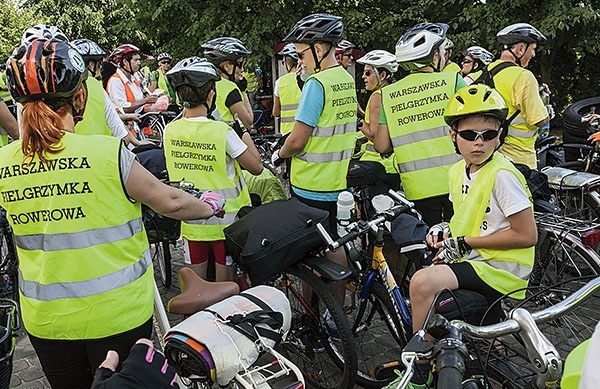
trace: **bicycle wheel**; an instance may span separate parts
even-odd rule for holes
[[[347,295],[346,301],[350,300],[350,307],[345,308],[346,318],[350,324],[354,338],[358,362],[357,383],[365,387],[372,388],[380,387],[388,383],[396,377],[389,368],[391,375],[375,377],[376,368],[382,368],[386,364],[400,359],[401,352],[407,341],[400,318],[396,314],[392,301],[384,286],[375,280],[371,284],[368,295],[363,302],[360,297],[363,292],[363,283],[359,282],[355,287],[355,291]],[[365,309],[361,315],[358,304],[364,304]]]
[[[600,258],[597,253],[590,248],[582,244],[579,238],[555,228],[543,226],[538,229],[539,236],[536,248],[535,264],[531,275],[526,299],[520,305],[532,312],[540,310],[563,300],[600,273]],[[577,305],[573,310],[557,319],[539,324],[541,330],[555,346],[563,358],[576,346],[586,339],[590,338],[598,321],[598,313],[600,309],[600,292],[596,292],[583,302]]]
[[[152,257],[152,261],[156,264],[162,284],[166,289],[170,288],[172,281],[171,255],[169,246],[170,242],[167,240],[162,240],[162,241],[155,243],[150,244],[150,249]]]
[[[2,227],[0,234],[0,298],[10,298],[18,304],[19,300],[18,283],[18,260],[14,243],[14,237],[9,227]]]
[[[322,280],[311,271],[300,264],[286,269],[274,285],[285,293],[290,302],[292,313],[291,326],[286,338],[277,346],[277,350],[285,356],[300,369],[309,387],[324,388],[352,388],[355,380],[357,363],[353,340],[341,307],[335,300],[332,294]],[[334,340],[329,334],[324,317],[327,309],[336,327],[340,340]]]

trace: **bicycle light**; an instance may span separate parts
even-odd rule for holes
[[[593,230],[587,232],[583,234],[582,239],[583,243],[588,246],[593,247],[595,247],[599,242],[600,244],[600,230]]]

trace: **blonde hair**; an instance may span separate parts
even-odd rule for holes
[[[65,132],[61,127],[63,122],[62,117],[66,112],[66,104],[54,111],[44,102],[40,100],[36,100],[24,103],[22,113],[21,123],[22,133],[22,141],[21,148],[26,160],[28,159],[33,160],[35,155],[43,162],[47,162],[47,154],[57,154],[65,148],[59,144]]]

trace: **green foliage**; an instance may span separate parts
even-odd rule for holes
[[[14,49],[20,42],[22,33],[26,28],[39,22],[41,18],[35,16],[34,12],[27,8],[22,8],[17,0],[2,0],[0,3],[0,61],[5,62]]]

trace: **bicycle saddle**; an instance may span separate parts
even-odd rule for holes
[[[174,297],[168,302],[167,309],[169,313],[191,315],[204,309],[209,306],[226,298],[239,293],[239,287],[236,283],[231,281],[225,282],[212,282],[206,281],[199,277],[190,267],[183,267],[178,273],[178,279],[182,292]]]

